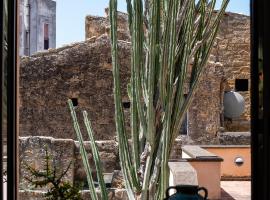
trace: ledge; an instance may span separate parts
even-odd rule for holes
[[[249,148],[252,146],[248,145],[200,145],[201,148],[225,148],[223,149],[230,148]]]
[[[218,136],[219,140],[221,145],[250,145],[251,133],[249,132],[222,132],[224,133],[219,133]]]
[[[184,153],[188,156],[182,158],[186,159],[191,162],[200,161],[205,161],[210,162],[208,161],[217,162],[215,161],[220,162],[224,160],[220,157],[215,155],[216,154],[211,153],[204,149],[199,146],[189,145],[187,145],[182,147],[183,155]]]
[[[20,199],[35,200],[46,200],[45,196],[44,196],[46,193],[46,191],[38,190],[19,190],[19,195]],[[124,189],[113,189],[113,188],[108,190],[109,194],[109,200],[128,200],[128,196],[126,190]],[[90,191],[88,190],[82,190],[80,191],[82,199],[83,200],[89,200],[90,198]],[[97,190],[98,199],[101,199],[101,194],[99,190]]]
[[[196,173],[196,171],[189,162],[183,161],[179,161],[181,162],[170,162],[168,163],[170,171],[170,179],[169,177],[170,186],[179,185],[198,185],[197,171]]]

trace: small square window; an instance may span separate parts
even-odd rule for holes
[[[123,108],[126,109],[130,108],[130,102],[123,102],[122,105],[123,103]]]
[[[248,79],[236,79],[235,82],[235,91],[248,91],[249,89],[249,84]]]
[[[76,98],[71,98],[73,106],[75,107],[78,106],[78,99]]]

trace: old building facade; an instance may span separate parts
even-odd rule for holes
[[[57,138],[67,138],[76,139],[74,132],[70,115],[67,105],[67,99],[71,97],[77,105],[77,111],[87,110],[92,121],[96,140],[109,140],[115,138],[113,88],[110,40],[108,35],[109,23],[108,17],[86,16],[86,41],[36,54],[30,57],[23,57],[21,64],[21,75],[20,90],[21,94],[20,117],[20,136],[51,136]],[[217,137],[220,132],[244,132],[249,131],[250,115],[250,74],[249,70],[250,60],[250,43],[249,16],[232,13],[227,13],[222,21],[220,30],[207,65],[202,75],[196,95],[187,115],[187,133],[190,140],[199,143],[218,143]],[[125,108],[125,113],[128,117],[129,107],[129,101],[126,91],[130,76],[130,37],[128,32],[127,17],[121,12],[118,16],[119,20],[119,58],[121,69],[123,104]],[[245,98],[245,111],[239,118],[229,119],[224,117],[223,97],[225,92],[236,90]],[[126,123],[128,128],[129,121],[127,117]]]
[[[50,48],[56,48],[56,1],[52,0],[20,0],[19,12],[20,22],[20,28],[19,32],[20,38],[20,44],[19,55],[21,56],[25,55],[29,56],[36,52],[46,50]]]

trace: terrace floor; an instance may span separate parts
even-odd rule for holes
[[[250,200],[251,198],[251,182],[249,181],[221,181],[221,187],[222,189],[221,198],[222,196],[221,200]]]
[[[251,198],[251,185],[250,181],[221,181],[221,189],[222,187],[221,196],[221,200],[250,200]],[[4,200],[8,199],[7,198],[5,193],[4,196]],[[6,188],[6,184],[4,184],[5,189]]]

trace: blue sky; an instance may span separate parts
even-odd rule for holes
[[[56,23],[56,29],[57,27],[56,34],[56,46],[59,47],[65,44],[68,44],[74,42],[83,41],[85,38],[85,26],[84,24],[85,20],[85,16],[90,14],[95,15],[104,16],[104,8],[109,6],[108,5],[109,0],[56,0],[57,4]],[[227,11],[235,12],[244,14],[249,15],[249,0],[230,0],[229,7],[228,5]],[[118,10],[122,11],[126,11],[126,0],[118,0]],[[222,0],[218,0],[218,7],[220,4]]]

